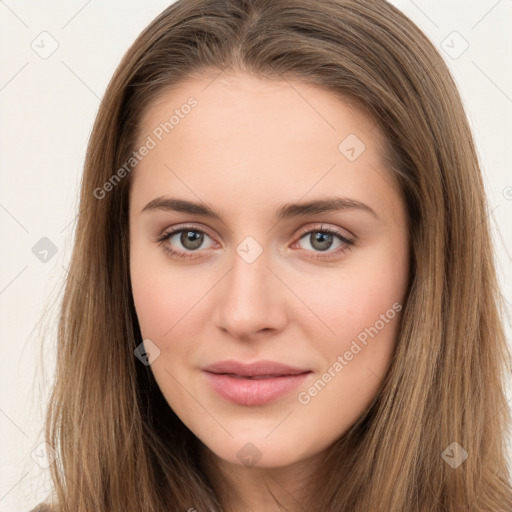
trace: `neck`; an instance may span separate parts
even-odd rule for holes
[[[321,454],[317,454],[313,457],[287,466],[277,467],[251,467],[232,463],[220,458],[207,447],[201,443],[201,464],[212,485],[224,512],[281,512],[285,510],[289,512],[303,511],[305,500],[309,497],[311,489],[309,483],[318,462],[321,458]]]

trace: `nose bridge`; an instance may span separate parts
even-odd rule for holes
[[[233,295],[236,299],[236,304],[240,305],[246,302],[255,305],[257,301],[267,302],[269,299],[269,278],[272,274],[267,267],[269,263],[268,253],[253,237],[248,237],[236,247],[233,257],[233,264],[232,269],[228,278],[228,286],[227,295]]]
[[[233,255],[231,271],[226,276],[217,296],[216,319],[219,326],[238,336],[249,336],[254,332],[267,328],[276,328],[283,319],[284,312],[279,305],[280,294],[278,281],[269,269],[269,254],[253,237],[247,237],[236,247]]]

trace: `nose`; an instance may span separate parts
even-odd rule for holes
[[[242,340],[249,340],[257,338],[263,334],[268,335],[282,330],[288,320],[286,305],[290,303],[290,293],[280,279],[276,276],[276,272],[268,266],[268,260],[264,251],[255,261],[248,262],[235,253],[232,268],[215,289],[215,307],[214,320],[218,328],[236,338]]]

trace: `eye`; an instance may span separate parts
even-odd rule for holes
[[[160,245],[163,245],[163,250],[174,257],[181,258],[187,258],[194,257],[194,255],[189,253],[197,252],[203,243],[206,235],[206,237],[210,238],[208,234],[202,230],[190,226],[186,226],[179,229],[175,229],[169,232],[164,233],[157,241]],[[171,247],[179,243],[185,250],[180,249],[176,250]],[[165,245],[164,242],[170,242]]]
[[[328,228],[322,225],[319,225],[312,229],[302,232],[299,241],[305,239],[309,247],[305,248],[319,254],[311,256],[318,259],[328,259],[337,256],[346,251],[351,249],[351,246],[354,245],[354,241],[335,228]],[[329,251],[334,246],[335,246],[335,250]],[[320,253],[326,253],[325,255]]]
[[[329,228],[322,225],[318,225],[313,228],[306,231],[302,231],[301,235],[297,243],[304,239],[306,240],[310,247],[306,247],[307,252],[314,252],[311,256],[316,259],[329,259],[338,256],[348,250],[354,245],[354,241],[335,228]],[[163,246],[163,251],[175,258],[195,258],[194,252],[201,252],[200,249],[204,242],[206,237],[213,240],[205,231],[191,226],[182,226],[168,232],[164,232],[156,241],[158,244]],[[330,250],[334,245],[336,250]],[[179,248],[180,244],[183,249]]]

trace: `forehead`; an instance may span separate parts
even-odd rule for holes
[[[150,137],[155,143],[154,147],[135,168],[132,186],[141,191],[147,199],[178,188],[192,200],[212,192],[220,199],[235,201],[234,196],[248,195],[265,201],[278,193],[290,200],[296,200],[310,193],[329,193],[335,188],[341,193],[361,194],[366,188],[366,196],[376,184],[382,196],[397,190],[396,184],[385,168],[384,158],[385,140],[375,121],[362,110],[331,92],[299,82],[288,80],[268,80],[249,74],[238,73],[202,76],[184,81],[164,93],[147,109],[140,122],[138,146]]]
[[[291,137],[310,130],[312,136],[321,136],[330,147],[344,134],[339,132],[340,125],[349,126],[361,133],[373,131],[376,122],[350,99],[313,85],[287,79],[267,79],[247,73],[213,74],[204,72],[204,74],[189,78],[164,91],[147,108],[141,119],[139,138],[170,118],[173,112],[179,115],[180,130],[173,130],[173,135],[181,134],[182,138],[193,136],[199,137],[214,128],[219,137],[229,135],[246,140],[253,135],[265,140],[265,133],[273,134],[284,126],[286,130],[280,132],[280,138]],[[189,113],[180,113],[191,97],[198,103]],[[372,135],[380,143],[385,142],[377,129]],[[193,118],[192,122],[180,123],[186,117]]]

